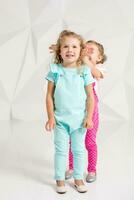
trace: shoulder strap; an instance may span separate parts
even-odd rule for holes
[[[55,84],[56,84],[60,76],[63,75],[63,71],[61,65],[59,64],[52,63],[51,65],[50,63],[50,68],[51,72],[55,74]]]

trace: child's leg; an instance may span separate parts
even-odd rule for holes
[[[69,151],[69,170],[73,170],[73,155],[71,149],[71,141],[70,139],[69,146],[70,144]]]
[[[84,157],[85,149],[84,141],[85,137],[85,129],[83,128],[81,128],[71,133],[71,139],[72,143],[71,145],[74,158],[74,170],[73,174],[74,180],[74,184],[78,192],[82,193],[87,192],[87,188],[84,183],[83,178],[84,171],[85,165],[85,155]]]
[[[88,129],[86,133],[85,141],[85,145],[88,152],[88,166],[87,168],[88,172],[96,172],[97,156],[97,151],[96,136],[98,128],[99,122],[99,118],[98,107],[97,103],[95,103],[95,107],[93,117],[93,121],[94,125],[92,129]]]
[[[55,157],[54,161],[55,167],[55,180],[65,180],[65,173],[67,161],[69,145],[69,136],[67,131],[64,127],[56,126],[55,130],[54,131],[54,135],[55,151]]]
[[[85,146],[84,142],[85,136],[85,129],[83,128],[81,128],[71,133],[71,146],[73,154],[74,162],[74,171],[73,176],[75,180],[83,179],[84,168],[85,164],[85,156],[84,158]]]

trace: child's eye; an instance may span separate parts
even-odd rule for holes
[[[65,44],[64,48],[68,48],[67,44],[66,46]]]
[[[77,48],[78,47],[74,45],[73,48]]]

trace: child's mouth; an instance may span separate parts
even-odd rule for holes
[[[74,57],[74,54],[66,54],[67,59],[68,58],[70,58]]]

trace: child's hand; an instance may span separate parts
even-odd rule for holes
[[[84,49],[82,49],[81,55],[83,56],[81,57],[88,56],[89,58],[89,55],[90,57],[93,52],[93,48],[92,48],[87,45],[86,45]]]
[[[56,123],[54,118],[50,118],[46,123],[45,128],[47,131],[52,131],[50,130],[54,129]]]
[[[89,56],[87,48],[84,48],[83,50],[82,48],[81,55],[82,58],[86,56]]]
[[[83,123],[84,128],[88,129],[92,129],[93,127],[93,121],[87,117],[86,117],[84,121],[84,125]]]
[[[84,63],[85,64],[91,67],[95,65],[94,64],[90,58],[91,57],[85,56],[81,58],[83,59],[82,60]]]
[[[91,48],[89,49],[85,47],[82,51],[81,54],[81,58],[84,63],[90,65],[90,66],[95,65],[95,63],[93,59],[92,58],[93,49]]]
[[[94,50],[91,46],[90,44],[86,44],[85,48],[87,52],[88,55],[91,55],[94,51]]]
[[[50,53],[54,53],[56,51],[57,47],[57,45],[53,44],[48,48],[51,50]]]

